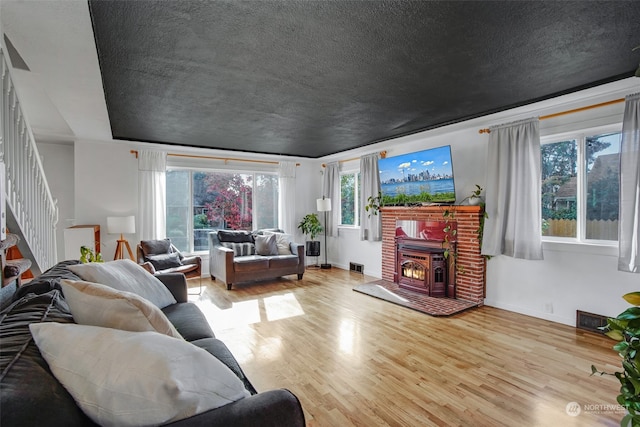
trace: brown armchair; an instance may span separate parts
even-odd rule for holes
[[[192,256],[186,257],[181,254],[175,246],[171,242],[169,238],[164,239],[141,241],[137,246],[137,262],[152,274],[161,273],[183,273],[188,278],[201,278],[201,256]]]

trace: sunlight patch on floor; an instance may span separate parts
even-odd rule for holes
[[[293,293],[286,294],[238,302],[233,302],[229,308],[220,308],[208,299],[202,299],[192,300],[201,310],[214,330],[220,330],[240,327],[263,322],[269,322],[304,315],[305,313],[297,299]]]
[[[230,309],[220,309],[210,301],[206,300],[200,300],[195,302],[204,314],[210,324],[214,329],[224,329],[259,323],[261,319],[260,313],[259,300],[251,300],[233,303]]]
[[[342,319],[340,322],[338,334],[339,340],[339,350],[342,354],[349,355],[349,356],[354,354],[354,346],[356,338],[356,325],[353,319],[350,319]]]
[[[263,299],[266,313],[267,321],[273,321],[297,316],[304,315],[304,311],[293,293],[285,293],[287,294],[271,296]]]

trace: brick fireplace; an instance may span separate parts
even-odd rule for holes
[[[456,242],[452,250],[456,251],[458,257],[450,257],[453,262],[447,270],[446,291],[440,287],[440,283],[433,278],[431,288],[421,291],[430,295],[461,299],[482,305],[484,301],[485,291],[485,271],[486,263],[485,259],[480,253],[480,246],[477,238],[476,231],[479,225],[482,212],[480,206],[422,206],[418,207],[385,207],[381,208],[382,230],[382,279],[402,284],[402,271],[398,270],[402,264],[398,258],[398,242],[396,231],[398,221],[425,221],[435,223],[445,221],[442,214],[447,210],[453,212],[453,216],[449,218],[449,222],[457,229]],[[427,257],[437,256],[439,251],[435,245],[438,239],[432,239],[425,245],[430,249],[426,252],[435,254]],[[408,287],[417,285],[415,280],[404,280]],[[430,261],[417,257],[416,259],[426,266]]]

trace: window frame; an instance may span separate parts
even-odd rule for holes
[[[167,165],[166,172],[173,171],[184,171],[189,172],[189,204],[190,214],[187,221],[187,232],[189,236],[189,246],[187,254],[201,255],[208,253],[208,249],[196,251],[194,241],[194,220],[193,189],[193,174],[197,172],[206,173],[227,173],[251,175],[253,184],[256,182],[256,175],[271,175],[278,176],[278,172],[270,170],[253,170],[237,169],[193,167],[187,166]],[[252,190],[252,230],[257,229],[256,221],[256,217],[253,213],[253,209],[256,205],[256,192]],[[280,191],[278,181],[278,192]],[[279,225],[277,223],[275,227]]]
[[[541,146],[548,144],[571,140],[576,140],[577,144],[576,214],[576,237],[548,236],[541,235],[542,243],[555,243],[577,245],[612,247],[617,247],[620,240],[587,239],[586,234],[587,196],[586,197],[587,185],[586,156],[586,138],[592,136],[610,133],[622,133],[622,122],[617,123],[552,134],[541,136],[540,141]],[[542,218],[542,211],[539,216]]]

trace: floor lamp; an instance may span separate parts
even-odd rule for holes
[[[324,195],[322,199],[317,199],[317,210],[320,212],[324,212],[324,241],[325,263],[320,265],[321,269],[329,269],[333,266],[327,262],[327,212],[330,212],[332,210],[331,203],[331,199],[325,198]]]
[[[120,239],[117,240],[116,253],[115,251],[114,260],[125,259],[125,255],[124,248],[126,247],[130,259],[135,262],[133,254],[128,241],[124,239],[123,234],[135,234],[135,216],[128,216],[126,217],[107,217],[107,232],[110,234],[120,234]]]

